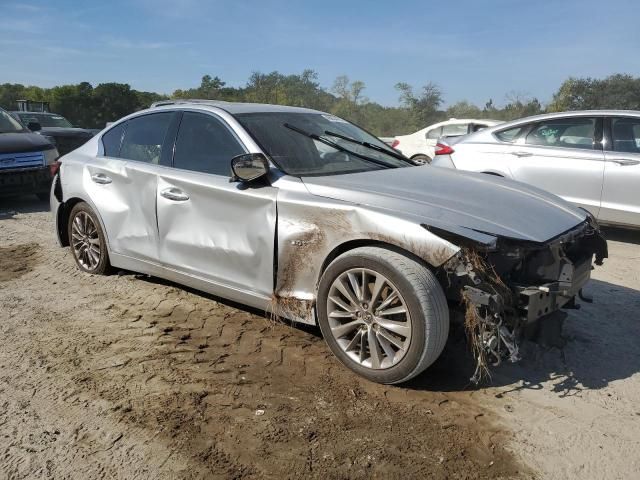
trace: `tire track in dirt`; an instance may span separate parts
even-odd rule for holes
[[[0,438],[0,470],[9,477],[22,478],[33,476],[96,478],[107,476],[134,478],[292,478],[449,477],[482,478],[528,476],[504,448],[505,437],[468,393],[444,393],[369,384],[337,363],[315,330],[293,328],[162,281],[129,274],[98,278],[78,272],[67,249],[57,249],[47,214],[18,214],[12,220],[0,221],[0,249],[17,248],[27,240],[38,244],[38,262],[20,276],[0,283],[1,328],[0,369],[0,425],[6,434]]]

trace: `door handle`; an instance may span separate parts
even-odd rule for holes
[[[640,160],[624,159],[615,159],[611,160],[614,163],[616,163],[622,166],[629,166],[636,165],[640,164]]]
[[[533,153],[520,151],[515,151],[517,152],[511,152],[512,155],[520,157],[528,157],[533,156]]]
[[[170,200],[175,201],[184,201],[189,200],[189,196],[181,190],[177,188],[173,187],[172,188],[168,188],[161,191],[161,196]]]
[[[100,173],[99,173],[92,175],[91,178],[94,183],[101,184],[108,184],[112,183],[112,179],[104,174]]]

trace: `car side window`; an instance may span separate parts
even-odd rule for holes
[[[210,115],[192,112],[184,112],[176,140],[173,166],[177,168],[205,173],[227,176],[231,173],[230,162],[233,157],[247,152],[229,128],[221,121]]]
[[[509,143],[513,143],[523,132],[529,125],[521,126],[499,131],[494,133],[494,136],[499,140],[503,142]]]
[[[596,118],[592,118],[576,117],[578,118],[560,119],[553,119],[539,123],[527,136],[525,143],[529,145],[548,146],[565,148],[594,149],[594,141]]]
[[[431,130],[426,133],[426,138],[429,139],[437,139],[442,136],[442,127],[438,127]]]
[[[119,156],[122,139],[126,126],[127,122],[123,122],[114,127],[108,131],[102,136],[102,140],[104,151],[104,156],[113,157],[117,157]]]
[[[464,135],[468,133],[468,124],[451,124],[443,126],[442,131],[442,136],[457,136]]]
[[[173,116],[173,112],[164,112],[162,113],[148,114],[128,120],[126,130],[123,137],[119,155],[120,158],[155,164],[159,164],[163,145],[170,124]]]
[[[640,153],[640,119],[636,118],[613,118],[611,126],[611,131],[613,140],[612,145],[614,151],[629,153]]]

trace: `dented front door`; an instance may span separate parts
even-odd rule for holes
[[[224,176],[170,169],[167,173],[159,176],[157,203],[157,212],[161,263],[175,270],[227,287],[259,296],[270,297],[273,289],[273,269],[276,210],[276,188],[269,186],[251,188],[239,183],[229,183],[229,176]]]

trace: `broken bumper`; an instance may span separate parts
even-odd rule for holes
[[[518,342],[525,328],[542,318],[550,316],[563,308],[575,308],[575,298],[590,278],[594,256],[596,264],[600,265],[607,256],[607,245],[594,220],[590,218],[573,229],[543,244],[499,238],[490,250],[465,248],[445,266],[449,286],[447,296],[452,300],[458,299],[466,307],[465,324],[477,362],[477,368],[472,380],[477,383],[487,369],[487,365],[498,365],[503,357],[509,357],[513,362],[519,359]]]
[[[563,271],[564,276],[562,280],[543,284],[538,286],[516,287],[522,305],[521,309],[523,314],[523,318],[528,322],[532,322],[561,308],[574,299],[590,278],[590,274],[592,267],[590,257],[577,264],[567,264]]]

